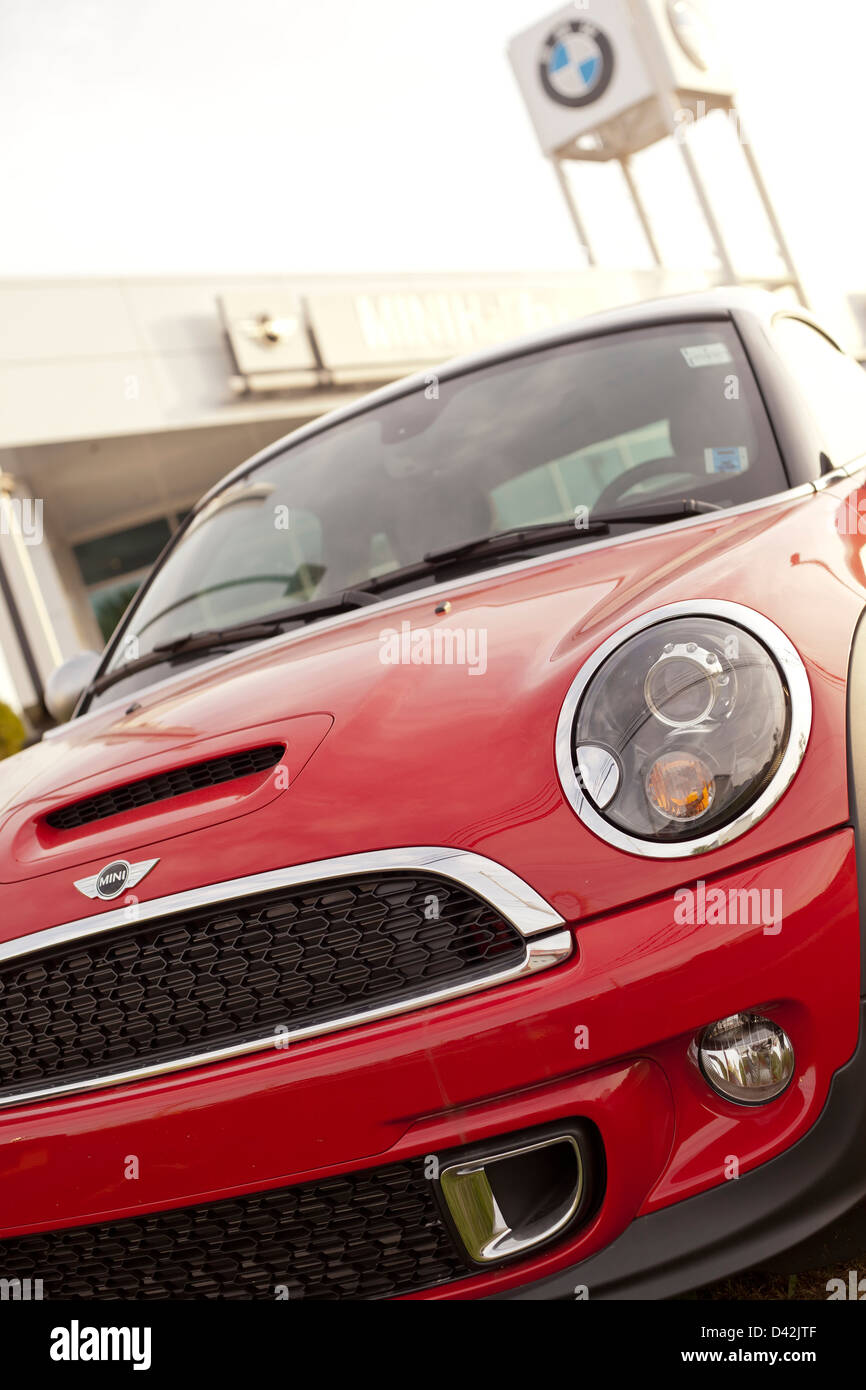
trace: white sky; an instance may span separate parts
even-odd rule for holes
[[[507,38],[557,7],[554,0],[58,0],[1,0],[0,19],[0,275],[487,269],[565,269],[578,263],[574,236],[551,171],[540,154],[504,54]],[[864,51],[866,8],[861,0],[710,0],[717,27],[731,52],[751,135],[804,273],[865,290]],[[629,259],[600,177],[589,194],[609,259]],[[649,174],[657,194],[668,177],[657,163]],[[726,207],[728,226],[737,224],[738,194]]]

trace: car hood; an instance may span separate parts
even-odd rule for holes
[[[83,717],[0,767],[0,854],[12,852],[12,877],[110,856],[117,849],[109,820],[86,835],[58,844],[39,829],[47,809],[137,779],[266,742],[285,742],[291,767],[289,799],[306,808],[285,863],[365,850],[378,844],[452,844],[483,851],[521,871],[515,833],[522,826],[524,847],[548,818],[562,827],[569,849],[586,863],[580,897],[602,906],[612,896],[588,880],[611,862],[612,849],[589,833],[566,804],[555,772],[554,733],[561,703],[582,662],[620,626],[655,607],[680,600],[729,599],[753,607],[784,629],[805,660],[815,699],[813,734],[839,762],[831,777],[816,761],[808,804],[813,829],[844,822],[844,683],[851,636],[863,604],[853,585],[837,578],[839,541],[827,497],[816,495],[668,528],[508,567],[333,619],[180,672],[124,701]],[[159,810],[165,821],[136,824],[135,843],[201,825],[214,816],[259,808],[261,799],[187,820],[166,802]],[[777,810],[747,836],[750,853],[795,837]],[[631,890],[666,867],[616,851]],[[711,854],[714,864],[744,857],[736,844]],[[804,784],[802,769],[782,805]],[[863,569],[853,549],[844,563]],[[546,857],[542,836],[533,854]]]

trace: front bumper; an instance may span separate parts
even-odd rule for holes
[[[760,922],[678,923],[671,896],[579,925],[573,958],[555,970],[341,1033],[294,1043],[288,1051],[258,1054],[128,1085],[11,1108],[0,1114],[0,1232],[3,1237],[81,1226],[282,1187],[439,1153],[560,1120],[581,1119],[597,1126],[608,1176],[600,1202],[586,1222],[535,1257],[410,1294],[421,1298],[561,1297],[586,1284],[590,1297],[664,1296],[753,1262],[798,1241],[863,1195],[853,1153],[864,1132],[860,1012],[860,942],[852,832],[841,831],[716,880],[727,891],[783,893],[781,929]],[[697,1029],[718,1017],[753,1007],[779,1020],[794,1041],[798,1064],[794,1084],[772,1105],[747,1110],[716,1098],[688,1061],[687,1048]]]
[[[833,1079],[830,1094],[819,1120],[806,1135],[773,1160],[741,1178],[634,1221],[617,1241],[603,1251],[556,1274],[490,1297],[542,1300],[573,1298],[578,1287],[597,1300],[630,1300],[669,1298],[770,1260],[791,1248],[811,1251],[811,1262],[822,1264],[849,1257],[862,1248],[864,1214],[861,1207],[854,1230],[849,1229],[851,1214],[866,1198],[866,1048],[861,1040],[854,1057]],[[861,1025],[866,1023],[866,1002],[861,1006]],[[792,1267],[804,1267],[802,1255]],[[821,1240],[822,1233],[830,1233],[831,1241]],[[848,1217],[841,1230],[836,1225]]]

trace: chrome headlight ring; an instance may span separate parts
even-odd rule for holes
[[[677,859],[693,857],[724,846],[756,825],[782,797],[798,770],[806,750],[812,722],[812,699],[807,672],[800,656],[786,635],[772,621],[744,605],[721,600],[689,600],[666,605],[653,609],[619,629],[596,649],[580,670],[568,690],[560,712],[556,730],[555,753],[558,776],[566,798],[582,822],[601,839],[623,851],[646,858]],[[630,834],[602,814],[586,793],[576,770],[575,732],[582,702],[591,682],[611,656],[637,635],[670,619],[715,619],[730,623],[760,643],[773,660],[787,692],[790,705],[790,724],[785,748],[773,774],[755,799],[731,820],[695,837],[665,842]]]

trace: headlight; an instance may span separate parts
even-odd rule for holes
[[[648,613],[613,636],[594,653],[571,686],[560,714],[556,744],[557,767],[564,791],[580,818],[596,833],[621,848],[649,857],[684,857],[715,848],[745,832],[773,806],[793,778],[805,751],[811,723],[811,694],[802,659],[782,632],[762,616],[735,603],[676,603]]]

